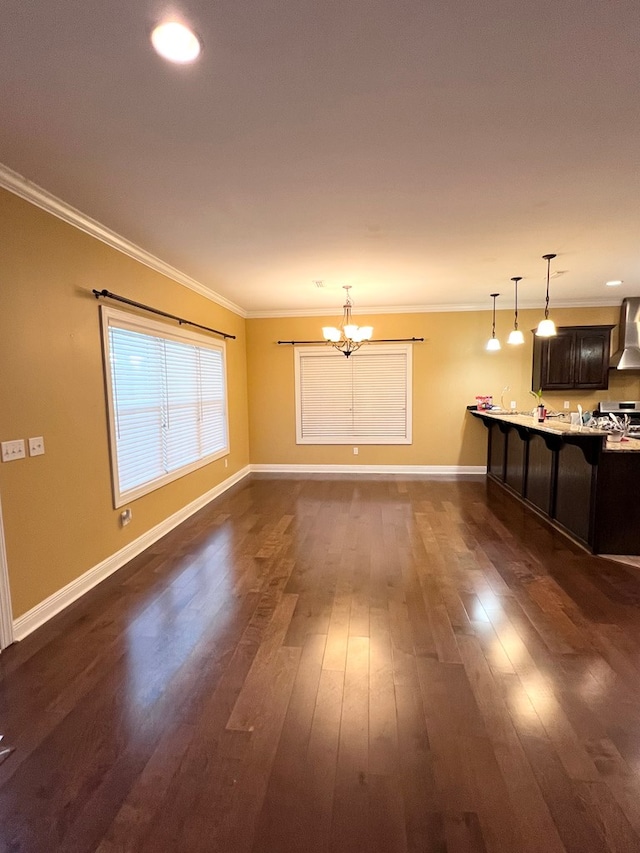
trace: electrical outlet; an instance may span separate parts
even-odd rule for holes
[[[228,460],[226,457],[224,460],[224,467],[227,468],[228,468]]]
[[[517,406],[515,400],[512,400],[510,403],[510,408],[513,410],[515,410]]]
[[[40,455],[44,455],[45,451],[44,444],[44,440],[42,436],[37,437],[29,438],[28,442],[29,446],[29,454],[31,457]]]
[[[19,440],[6,441],[1,443],[2,459],[3,462],[13,461],[17,459],[25,458],[25,441],[21,439]]]
[[[359,453],[359,448],[357,447],[353,447],[353,455],[358,455]]]
[[[132,518],[132,511],[129,507],[120,513],[121,526],[127,526],[131,522]]]
[[[564,409],[570,409],[570,401],[566,401],[565,399],[564,404]]]

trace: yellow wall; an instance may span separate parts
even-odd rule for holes
[[[0,487],[14,618],[19,616],[249,463],[245,329],[245,320],[11,194],[0,189],[1,278],[0,283],[0,441],[43,435],[46,455],[0,464]],[[230,450],[228,469],[222,458],[132,503],[133,521],[122,529],[112,502],[98,302],[91,293],[92,288],[110,290],[177,315],[238,335],[238,339],[227,343],[229,391]]]
[[[18,617],[250,463],[289,464],[483,465],[486,435],[480,423],[464,413],[478,393],[491,394],[499,401],[501,389],[509,384],[506,400],[516,399],[519,409],[533,408],[530,387],[532,335],[524,347],[489,354],[483,349],[490,329],[490,312],[359,315],[356,322],[370,321],[378,338],[425,336],[426,342],[414,345],[414,443],[409,446],[361,446],[357,458],[349,446],[297,446],[295,442],[293,348],[275,345],[278,339],[316,339],[324,319],[320,318],[244,319],[155,272],[10,193],[0,190],[0,441],[44,435],[46,455],[0,464],[0,487],[14,617]],[[92,288],[109,290],[238,336],[227,344],[231,452],[227,469],[221,459],[131,503],[134,520],[122,529],[112,503],[98,303],[91,293]],[[634,399],[640,397],[640,382],[636,374],[613,374],[609,392],[547,395],[547,405],[561,408],[564,398],[588,408],[602,397]],[[618,308],[552,310],[557,324],[618,323]],[[511,324],[511,311],[498,311],[498,335],[504,339]],[[521,327],[529,331],[540,317],[540,311],[521,311]]]
[[[335,322],[335,317],[253,319],[247,320],[247,343],[251,461],[256,464],[483,465],[486,453],[484,429],[478,420],[466,414],[465,406],[474,404],[476,394],[491,394],[498,405],[503,387],[512,389],[504,394],[507,407],[515,399],[518,409],[531,410],[536,403],[530,395],[533,336],[531,332],[542,315],[540,310],[520,310],[518,323],[525,332],[526,344],[515,348],[504,344],[512,323],[513,312],[497,311],[497,334],[503,341],[502,351],[489,354],[484,348],[491,329],[491,311],[478,312],[359,315],[354,320],[361,325],[373,324],[375,338],[425,337],[425,342],[414,344],[413,379],[413,445],[360,445],[358,457],[353,455],[352,446],[295,445],[294,347],[276,345],[277,340],[317,340],[323,324]],[[574,411],[580,402],[586,410],[593,407],[599,399],[636,399],[640,397],[640,379],[637,374],[610,372],[610,390],[594,392],[563,392],[544,396],[547,407],[562,410],[564,401],[569,400]],[[617,324],[620,308],[553,309],[552,315],[558,325]]]

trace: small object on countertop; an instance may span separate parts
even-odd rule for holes
[[[546,415],[546,411],[545,407],[541,404],[537,406],[537,419],[539,423],[543,423],[545,419]]]
[[[532,396],[536,399],[536,406],[541,405],[543,405],[542,393],[542,389],[540,387],[537,392],[532,390],[528,393]]]
[[[629,415],[625,413],[623,417],[619,417],[610,412],[609,417],[613,423],[613,432],[620,431],[622,434],[623,438],[627,435],[630,425],[630,420]]]
[[[480,410],[490,410],[493,404],[493,400],[491,395],[476,395],[477,409]]]

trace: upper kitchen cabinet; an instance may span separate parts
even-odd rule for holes
[[[612,325],[558,327],[556,336],[549,338],[534,337],[532,389],[545,391],[578,389],[593,390],[608,388],[608,379],[610,348],[610,340]]]

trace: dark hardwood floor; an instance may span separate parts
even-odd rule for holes
[[[640,570],[586,555],[505,496],[479,482],[391,478],[253,476],[217,500],[30,637],[0,654],[0,732],[15,750],[0,766],[0,850],[5,851],[277,853],[403,853],[632,853],[640,850]]]

